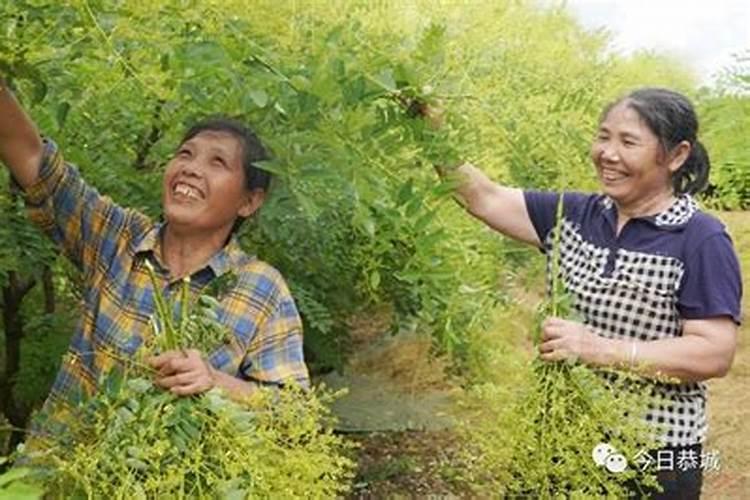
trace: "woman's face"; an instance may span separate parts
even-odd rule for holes
[[[648,127],[637,112],[624,101],[614,106],[608,113],[600,124],[598,132],[591,149],[591,155],[603,192],[615,201],[621,207],[636,206],[672,193],[671,175],[681,164],[684,158],[676,166],[671,156],[664,153],[657,137]]]
[[[262,204],[263,194],[256,191],[250,192],[245,185],[245,176],[242,164],[242,146],[239,140],[229,133],[206,130],[201,132],[191,139],[180,145],[173,158],[168,163],[163,182],[163,206],[166,219],[171,225],[188,227],[194,231],[228,231],[237,217],[248,217]]]

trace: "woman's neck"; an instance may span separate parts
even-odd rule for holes
[[[224,245],[229,233],[222,231],[214,232],[210,234],[181,232],[167,224],[162,234],[161,249],[161,258],[170,272],[170,279],[178,279],[188,276],[203,267]]]
[[[622,228],[630,219],[649,216],[658,214],[668,209],[675,202],[676,197],[672,191],[666,191],[655,196],[624,205],[615,201],[618,217],[618,235]]]

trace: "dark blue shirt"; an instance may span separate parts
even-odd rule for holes
[[[561,278],[576,310],[595,332],[607,338],[648,341],[681,336],[684,319],[702,319],[725,316],[739,323],[742,288],[739,264],[730,238],[723,224],[715,218],[699,210],[693,199],[686,195],[679,197],[669,209],[656,215],[630,219],[617,235],[617,212],[613,201],[605,196],[565,192],[559,246]],[[701,383],[682,383],[676,384],[653,382],[667,402],[649,413],[646,419],[666,426],[667,431],[663,439],[668,446],[684,446],[703,442],[706,432],[705,385]],[[552,255],[559,193],[525,192],[525,199],[528,213],[548,257]]]

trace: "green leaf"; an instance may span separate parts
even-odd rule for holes
[[[433,210],[418,218],[414,226],[414,228],[417,233],[421,233],[434,219],[437,214],[437,211]]]
[[[290,82],[292,86],[296,89],[300,91],[305,91],[309,89],[311,84],[310,80],[306,77],[302,75],[295,75],[290,78]]]
[[[370,286],[373,290],[377,290],[379,286],[381,281],[381,277],[379,272],[376,270],[371,272],[369,282],[370,280]]]
[[[160,60],[160,66],[161,70],[165,72],[169,70],[170,60],[170,55],[169,53],[165,53],[161,55]]]
[[[44,496],[44,491],[41,487],[21,482],[14,482],[6,488],[0,489],[0,500],[41,500]]]
[[[55,117],[57,122],[58,127],[61,129],[63,128],[68,116],[71,106],[69,102],[63,101],[57,106],[56,113]]]
[[[282,177],[288,174],[283,165],[278,161],[274,160],[267,160],[263,161],[257,161],[252,164],[266,171],[271,173]]]
[[[33,471],[29,468],[21,467],[16,467],[18,468],[13,468],[4,473],[0,477],[0,488],[4,487],[14,481],[27,477],[31,476]]]
[[[36,79],[33,83],[33,91],[32,98],[34,104],[38,104],[42,102],[48,93],[48,87],[45,81],[40,79]]]
[[[144,378],[137,378],[126,381],[128,388],[139,394],[143,394],[149,391],[153,386],[152,382]]]
[[[247,497],[247,491],[243,489],[233,489],[226,492],[225,495],[224,500],[245,500]]]
[[[138,471],[144,471],[148,470],[148,464],[140,460],[133,458],[124,458],[124,462],[128,467]]]
[[[382,88],[390,92],[394,92],[398,90],[394,77],[392,69],[384,69],[375,76],[375,82],[379,84]]]
[[[201,295],[199,299],[200,303],[204,306],[215,310],[221,308],[221,303],[214,297],[210,295]]]
[[[371,218],[367,218],[362,222],[362,226],[369,237],[372,238],[375,236],[375,223]]]
[[[398,205],[404,205],[412,198],[413,194],[413,181],[414,180],[410,179],[402,185],[397,194],[396,198]]]
[[[406,206],[405,214],[409,217],[411,217],[417,214],[421,209],[423,205],[421,196],[416,195],[410,199]]]
[[[252,90],[248,93],[253,102],[260,108],[264,108],[268,103],[269,98],[267,93],[261,89],[255,89],[257,90]]]
[[[226,53],[223,47],[217,43],[212,41],[204,41],[190,44],[184,49],[184,58],[188,66],[192,66],[209,61],[213,65],[217,65],[226,60]]]

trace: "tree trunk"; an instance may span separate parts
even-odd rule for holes
[[[0,381],[0,402],[3,412],[11,425],[18,429],[23,429],[27,423],[28,412],[17,403],[13,391],[13,386],[20,367],[21,343],[24,334],[21,307],[24,296],[32,289],[36,282],[34,279],[22,280],[14,270],[8,273],[8,285],[3,288],[2,293],[3,302],[2,312],[5,337],[5,368],[4,375]],[[24,436],[20,430],[15,430],[11,437],[11,450]]]
[[[45,314],[54,314],[55,310],[55,293],[52,269],[50,265],[45,265],[42,274],[42,282],[44,295],[45,309]]]

